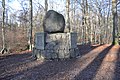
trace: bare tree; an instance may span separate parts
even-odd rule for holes
[[[118,32],[117,23],[118,19],[117,21],[118,17],[117,12],[117,0],[112,0],[112,8],[113,20],[113,42],[112,43],[113,45],[118,44],[118,37],[117,39],[118,36]]]
[[[82,5],[81,3],[82,9],[82,24],[83,34],[82,32],[83,36],[83,42],[84,40],[83,45],[85,43],[86,45],[87,41],[86,43],[87,38],[86,34],[87,36],[87,22],[86,17],[88,13],[87,8],[88,10],[87,1],[88,0],[82,0]]]
[[[45,14],[47,12],[48,8],[48,0],[45,0]]]
[[[3,49],[1,51],[2,54],[4,54],[6,50],[7,53],[7,51],[5,39],[5,0],[2,0],[2,10],[3,8],[2,15],[2,40],[3,46],[2,44]]]
[[[30,12],[30,23],[29,36],[29,41],[28,42],[29,46],[29,50],[32,50],[32,33],[33,23],[32,25],[33,21],[32,19],[33,17],[33,9],[32,4],[32,0],[29,0]]]
[[[69,15],[70,11],[70,0],[66,0],[66,29],[67,27],[66,31],[69,32],[70,32],[70,19]]]

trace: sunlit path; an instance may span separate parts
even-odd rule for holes
[[[113,80],[115,73],[114,75],[115,71],[116,65],[118,55],[117,57],[117,55],[119,52],[119,47],[117,46],[113,46],[103,60],[101,65],[97,72],[96,77],[95,75],[94,80]]]

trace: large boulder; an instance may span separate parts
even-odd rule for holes
[[[46,14],[43,21],[44,32],[51,33],[53,33],[62,32],[60,33],[64,32],[65,26],[65,20],[63,15],[53,10],[49,10]]]

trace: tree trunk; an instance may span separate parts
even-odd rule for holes
[[[1,52],[3,55],[6,51],[7,52],[6,44],[5,39],[5,0],[2,0],[2,10],[3,8],[2,16],[2,20],[3,18],[2,23],[2,40],[3,46],[2,44],[3,50],[2,48]]]
[[[82,14],[82,19],[83,33],[83,38],[84,44],[87,44],[88,42],[88,38],[89,40],[88,35],[89,32],[88,27],[88,4],[87,0],[82,0],[83,7],[82,12],[83,16]]]
[[[29,41],[28,42],[29,46],[29,50],[32,50],[32,30],[33,26],[32,21],[33,23],[32,16],[33,18],[33,14],[32,10],[33,12],[32,4],[32,0],[29,1],[30,11],[30,22],[29,35]]]
[[[106,35],[107,43],[109,43],[110,39],[109,41],[109,37],[110,31],[108,25],[109,27],[109,21],[110,9],[110,4],[108,10],[109,10],[107,14],[107,19],[106,28],[107,26]],[[110,2],[110,0],[109,0],[109,4]]]
[[[69,8],[70,4],[70,0],[66,0],[66,32],[70,32],[70,19],[69,15],[70,9]]]
[[[90,43],[93,44],[93,21],[94,20],[90,19]]]
[[[48,0],[45,0],[45,15],[48,9]]]
[[[117,18],[118,20],[117,11],[117,0],[112,0],[112,8],[113,20],[113,34],[112,32],[113,36],[113,40],[112,45],[119,44],[118,41],[118,37],[117,39],[118,35],[117,26],[117,20],[118,22]]]
[[[88,37],[89,31],[89,23],[88,19],[89,21],[88,14],[89,16],[88,11],[88,2],[89,1],[85,0],[85,32],[86,40],[86,44],[90,43],[89,42],[89,35]]]
[[[86,37],[84,36],[86,36],[85,31],[86,27],[85,29],[85,2],[86,1],[82,0],[83,7],[82,12],[82,26],[83,32],[82,30],[83,38],[83,44],[85,44]]]

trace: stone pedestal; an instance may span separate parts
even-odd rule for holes
[[[40,33],[36,33],[35,38],[35,45],[34,50],[33,50],[35,55],[37,58],[44,57],[46,59],[50,59],[61,58],[59,59],[63,58],[66,58],[75,57],[79,55],[77,45],[77,34],[75,33],[56,33],[52,34]]]

